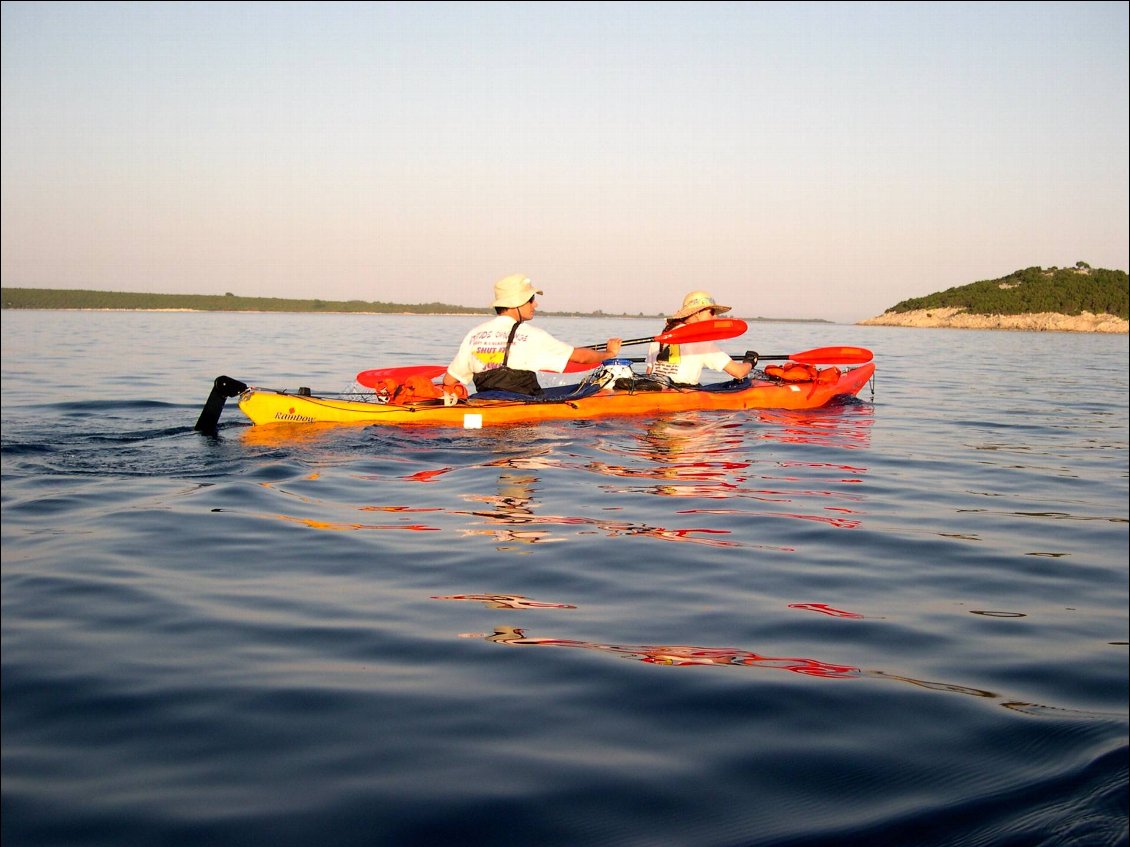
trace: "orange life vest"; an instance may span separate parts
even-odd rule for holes
[[[405,405],[443,398],[444,393],[441,387],[422,375],[413,375],[408,377],[401,383],[389,377],[380,380],[373,386],[378,398],[385,402],[397,405]],[[458,384],[450,391],[462,400],[468,396],[465,386]]]
[[[840,370],[834,366],[821,369],[811,365],[794,362],[788,362],[783,365],[770,365],[765,367],[765,373],[769,376],[774,377],[786,382],[815,382],[823,384],[829,384],[838,381],[841,375]]]

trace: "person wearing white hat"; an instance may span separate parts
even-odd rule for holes
[[[735,361],[712,341],[665,345],[654,342],[649,346],[646,362],[646,369],[649,374],[666,377],[676,384],[697,385],[704,367],[723,372],[736,379],[744,379],[752,368],[751,362]],[[677,326],[707,320],[729,311],[732,307],[718,304],[708,292],[698,290],[687,293],[679,310],[669,317],[664,332],[669,331]]]
[[[524,274],[513,274],[495,281],[493,307],[497,316],[469,330],[443,378],[444,394],[451,394],[459,383],[473,383],[478,391],[499,390],[535,396],[542,392],[535,373],[540,370],[560,372],[571,362],[596,365],[606,358],[615,358],[619,351],[621,338],[609,338],[605,352],[585,347],[574,347],[555,338],[547,332],[530,324],[535,314],[537,296],[542,294]]]

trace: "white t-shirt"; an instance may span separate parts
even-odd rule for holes
[[[660,345],[654,341],[649,347],[646,362],[646,369],[649,374],[665,376],[678,383],[689,384],[699,384],[703,368],[722,371],[733,359],[712,341],[699,342],[671,345],[669,355],[666,361],[657,361]]]
[[[454,377],[465,383],[471,382],[474,374],[502,367],[508,338],[515,323],[514,319],[505,315],[499,315],[471,329],[464,338],[458,351],[447,370]],[[545,331],[527,322],[522,322],[516,331],[506,366],[514,369],[534,371],[544,370],[562,372],[573,352],[573,346],[558,340]]]

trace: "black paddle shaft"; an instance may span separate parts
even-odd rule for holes
[[[772,355],[762,356],[754,351],[747,351],[739,356],[730,356],[734,361],[743,361],[748,362],[755,367],[760,360],[787,360],[791,357],[787,355]],[[646,361],[646,358],[636,357],[628,360],[634,363],[642,363]]]

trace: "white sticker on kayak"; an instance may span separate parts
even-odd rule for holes
[[[482,415],[468,413],[463,415],[463,427],[466,429],[482,429]]]

